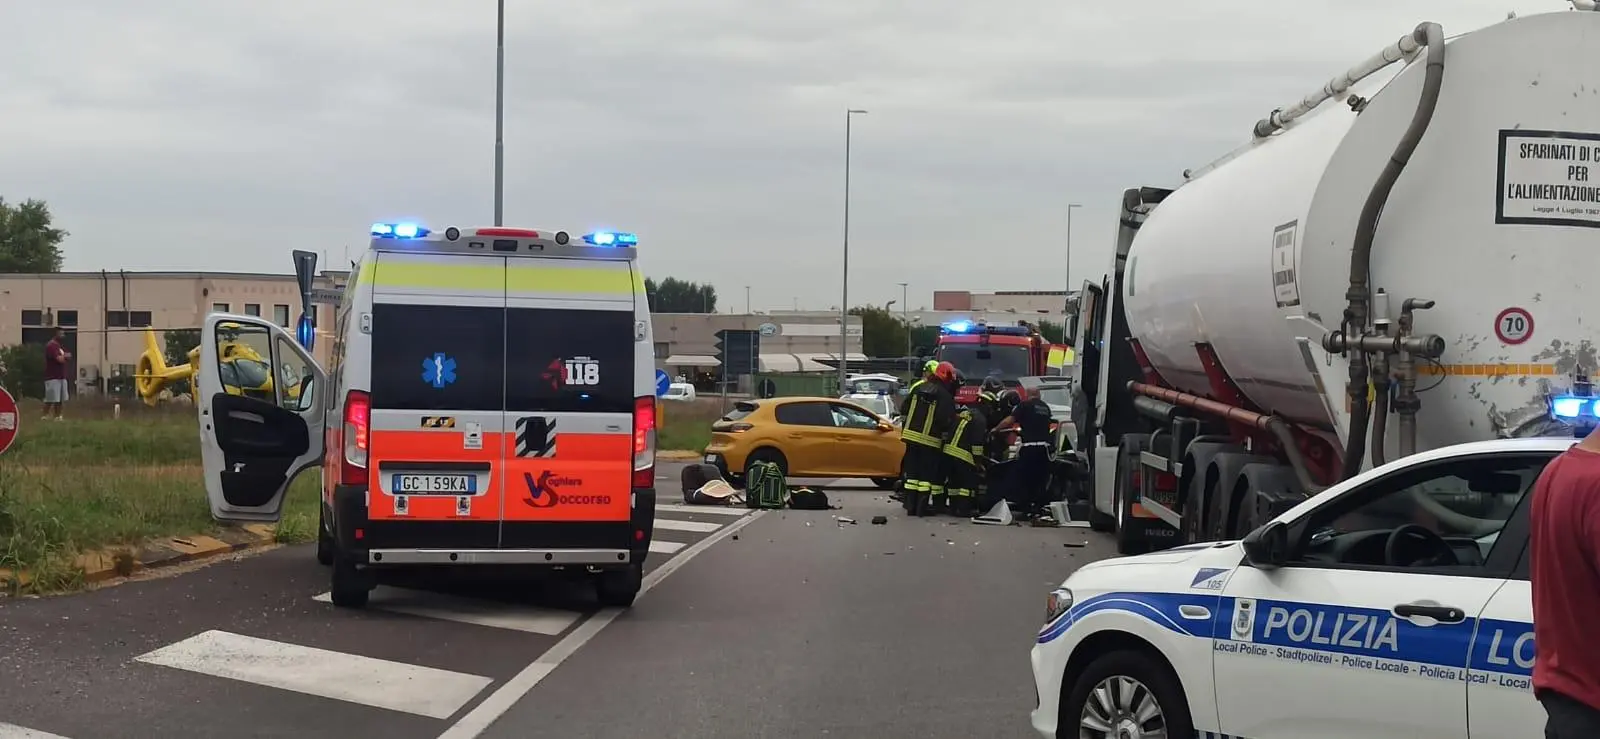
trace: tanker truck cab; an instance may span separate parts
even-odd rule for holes
[[[374,224],[370,246],[357,262],[338,305],[328,370],[321,370],[284,330],[254,317],[210,316],[202,345],[207,367],[214,366],[219,324],[230,320],[267,337],[273,363],[290,362],[311,379],[293,408],[227,394],[212,373],[201,373],[199,384],[208,489],[214,518],[225,521],[273,521],[279,517],[285,490],[297,471],[313,466],[322,467],[322,500],[317,555],[332,570],[332,601],[341,607],[365,606],[377,569],[479,566],[529,566],[592,578],[601,604],[627,607],[638,593],[654,527],[655,402],[650,318],[633,234],[600,232],[574,237],[563,231],[506,228],[449,228],[433,231],[410,224]]]

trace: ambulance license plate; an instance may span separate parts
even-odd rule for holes
[[[395,494],[418,495],[434,494],[447,495],[472,495],[476,493],[476,476],[469,474],[395,474],[392,479],[391,492]]]

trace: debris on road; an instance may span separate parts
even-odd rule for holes
[[[858,523],[855,519],[848,517],[836,517],[836,520],[841,524],[846,524],[855,525]]]
[[[1082,548],[1087,546],[1088,542],[1086,541],[1071,541],[1067,542],[1063,542],[1062,546],[1072,548]]]
[[[876,525],[886,525],[888,522],[888,517],[883,515],[879,515],[873,517],[870,522],[871,524]]]

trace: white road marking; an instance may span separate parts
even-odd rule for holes
[[[379,585],[371,594],[368,608],[388,611],[410,615],[553,636],[562,633],[580,617],[580,613],[472,598],[459,597],[425,591]],[[314,600],[331,603],[331,593],[316,595]]]
[[[671,519],[657,519],[654,523],[654,529],[705,533],[710,532],[722,527],[725,523],[690,521]]]
[[[707,514],[737,516],[745,516],[750,514],[752,509],[727,506],[693,506],[678,504],[659,504],[656,508],[657,513],[664,512],[675,514]]]
[[[320,649],[212,630],[137,657],[137,661],[329,698],[446,720],[492,682],[489,678]]]
[[[67,739],[66,737],[45,732],[29,729],[25,727],[0,722],[0,739]]]
[[[492,693],[443,733],[438,739],[476,739],[562,663],[623,613],[623,609],[605,608],[581,624],[518,674]],[[639,597],[643,597],[651,589],[692,559],[762,516],[764,511],[757,510],[692,545],[681,554],[668,560],[645,577]]]
[[[649,546],[650,553],[669,554],[673,554],[687,546],[682,543],[652,539]]]

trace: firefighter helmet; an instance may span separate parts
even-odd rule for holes
[[[946,362],[939,362],[936,366],[934,373],[935,378],[949,384],[956,383],[957,371],[953,364]]]

